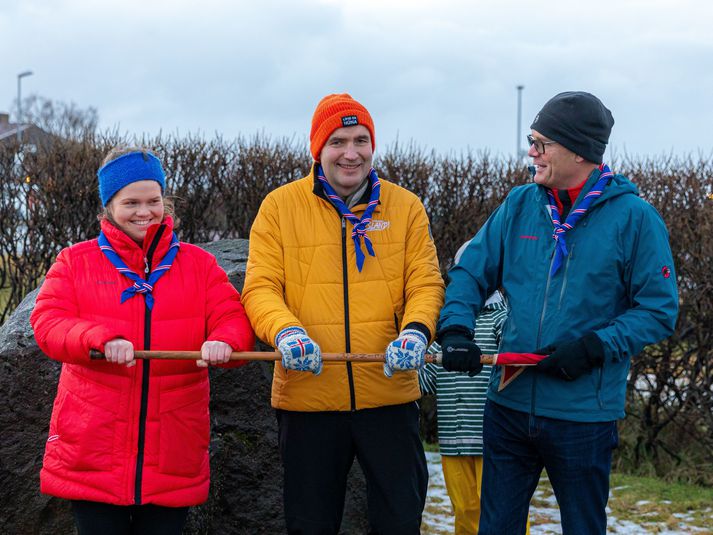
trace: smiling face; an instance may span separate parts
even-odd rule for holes
[[[149,225],[160,223],[164,216],[164,205],[160,184],[153,180],[141,180],[127,185],[116,193],[106,207],[115,226],[124,232],[138,244],[142,245]]]
[[[372,165],[373,151],[369,130],[363,124],[336,129],[329,137],[320,154],[320,162],[326,178],[329,183],[341,197],[346,197],[355,191],[368,175]]]
[[[536,171],[534,182],[549,188],[562,189],[570,189],[577,186],[588,177],[591,170],[583,167],[591,167],[595,165],[586,166],[585,160],[560,144],[554,143],[545,145],[543,155],[537,152],[535,144],[531,145],[527,155],[532,158]],[[532,138],[547,143],[552,141],[544,136],[536,130],[532,130]]]

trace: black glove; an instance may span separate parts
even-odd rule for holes
[[[591,332],[576,341],[568,342],[549,347],[535,352],[541,354],[549,353],[549,357],[542,360],[536,365],[538,370],[568,381],[572,381],[589,372],[596,367],[601,367],[604,362],[604,348],[600,339],[595,333]]]
[[[462,326],[454,326],[445,330],[438,335],[442,353],[442,364],[445,370],[450,371],[467,372],[471,377],[479,373],[482,369],[482,365],[480,359],[482,352],[473,339],[473,334],[471,330]]]

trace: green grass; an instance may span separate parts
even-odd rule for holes
[[[429,443],[425,441],[422,440],[424,451],[429,452],[438,452],[439,448],[438,443]]]
[[[11,288],[8,286],[4,286],[0,288],[0,324],[4,323],[1,318],[2,318],[2,314],[6,307],[10,298],[11,292]],[[0,270],[4,271],[9,265],[8,261],[5,255],[0,255]],[[7,316],[9,317],[9,312]]]
[[[644,517],[647,521],[666,523],[671,529],[675,528],[680,520],[676,515],[685,515],[686,523],[691,526],[711,529],[706,533],[713,533],[713,488],[681,483],[667,483],[658,478],[634,476],[616,473],[611,476],[611,490],[614,497],[609,504],[616,518],[638,522]]]
[[[5,288],[0,288],[0,313],[3,311],[10,297],[11,292],[9,287],[3,287]]]
[[[610,481],[611,496],[608,503],[612,516],[621,521],[628,521],[638,524],[649,533],[657,533],[663,530],[677,531],[682,529],[681,524],[685,524],[687,534],[689,528],[699,529],[694,533],[713,534],[713,488],[681,483],[668,483],[661,479],[650,477],[636,476],[618,473],[612,473]],[[541,507],[552,507],[546,498],[552,495],[550,484],[544,474],[538,487],[542,493],[539,498],[534,498],[531,504]],[[547,519],[532,518],[535,525]]]

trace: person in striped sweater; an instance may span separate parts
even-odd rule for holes
[[[474,376],[459,372],[449,372],[439,365],[429,363],[419,370],[419,382],[423,393],[437,395],[437,412],[439,447],[446,486],[455,515],[455,535],[469,535],[478,533],[483,459],[483,413],[492,366],[484,365],[482,372]],[[476,321],[474,340],[485,354],[497,353],[503,324],[507,317],[507,305],[501,293],[497,290],[486,302]],[[429,348],[429,353],[441,353],[441,347],[435,341]],[[529,535],[529,523],[526,531]]]

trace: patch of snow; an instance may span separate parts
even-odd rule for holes
[[[423,535],[452,535],[454,531],[454,518],[443,475],[440,454],[436,452],[426,452],[426,456],[429,473],[429,484],[425,510],[423,515],[422,530]],[[640,512],[641,522],[637,523],[629,520],[621,520],[613,516],[611,509],[607,506],[607,534],[622,535],[640,535],[654,533],[658,535],[711,534],[710,528],[698,528],[687,523],[693,520],[693,515],[680,513],[672,515],[680,522],[675,526],[669,526],[665,522],[647,521],[647,517],[656,516],[656,512]],[[542,478],[533,497],[534,505],[530,506],[531,535],[561,535],[562,531],[559,510],[556,499],[546,478]],[[647,500],[640,500],[636,505],[641,506],[653,503]],[[615,491],[623,489],[628,486],[622,486],[611,489]],[[703,512],[713,511],[712,507],[706,507]],[[616,500],[615,496],[610,492],[610,501]],[[661,503],[670,504],[668,499]]]
[[[441,461],[441,455],[437,452],[425,452],[429,475],[429,481],[426,501],[426,505],[422,519],[423,532],[430,534],[442,534],[444,535],[453,533],[455,528],[454,517],[449,497],[446,490]]]

